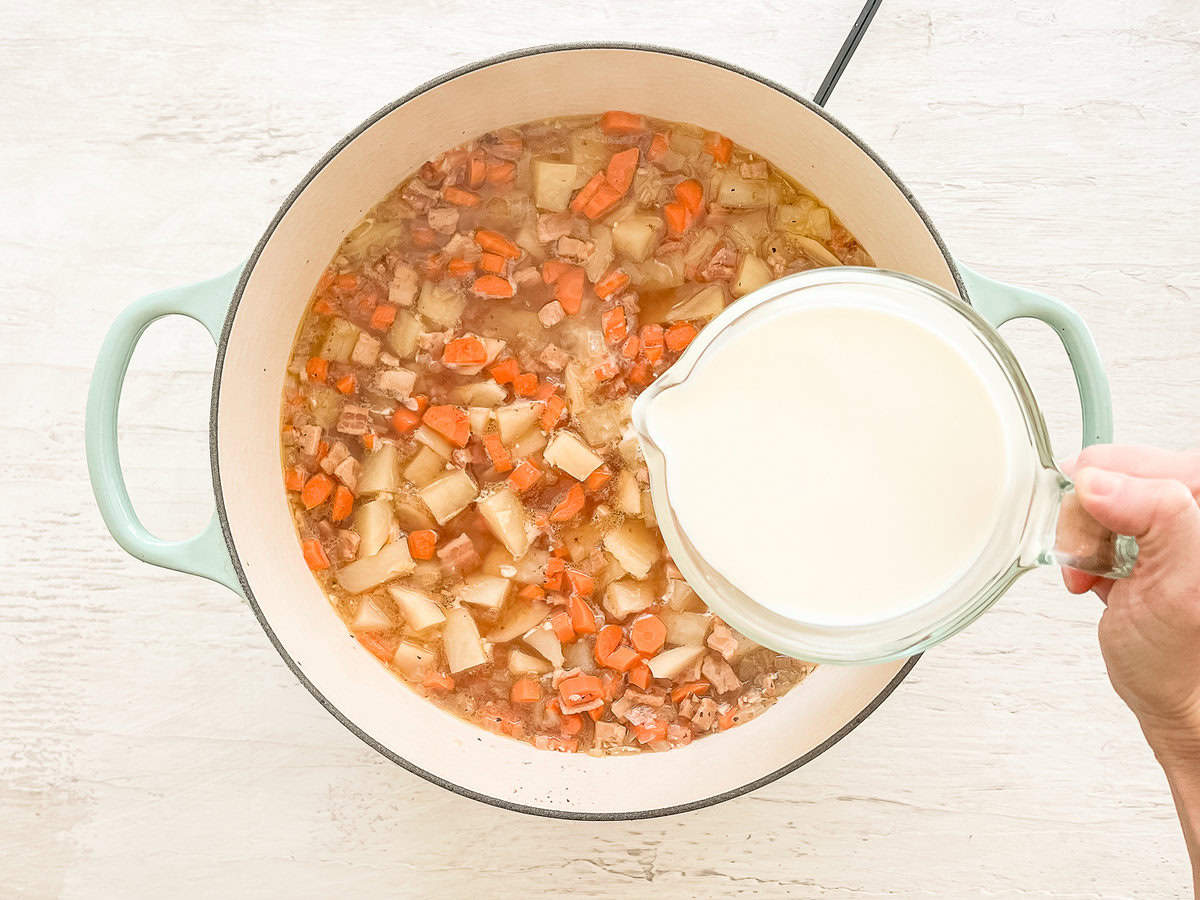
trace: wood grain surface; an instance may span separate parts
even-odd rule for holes
[[[298,686],[238,597],[215,586],[136,563],[110,541],[91,499],[80,442],[86,387],[102,334],[119,310],[141,294],[225,271],[246,256],[283,197],[327,148],[373,110],[448,68],[524,45],[590,38],[671,44],[730,59],[811,95],[857,10],[858,2],[619,0],[590,4],[424,0],[384,3],[2,1],[0,5],[0,345],[5,404],[0,545],[0,895],[40,897],[512,896],[639,897],[1171,897],[1185,894],[1187,863],[1165,782],[1130,716],[1109,689],[1095,643],[1096,602],[1066,595],[1050,570],[1032,574],[972,629],[929,654],[892,698],[847,740],[809,766],[750,796],[686,816],[628,824],[565,823],[516,816],[451,795],[386,762],[343,729]],[[987,273],[1040,288],[1075,305],[1089,321],[1109,365],[1120,440],[1200,445],[1200,8],[1190,0],[979,3],[886,1],[829,106],[906,178],[957,254]],[[193,533],[211,514],[205,427],[213,348],[198,326],[170,321],[152,327],[136,354],[121,413],[123,462],[141,515],[164,538]],[[1047,329],[1008,327],[1064,455],[1076,448],[1079,414],[1064,355]]]

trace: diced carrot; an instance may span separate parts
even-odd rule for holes
[[[640,339],[643,357],[651,364],[658,362],[662,357],[664,344],[664,332],[662,326],[657,324],[649,324],[643,326],[640,331]]]
[[[310,379],[317,381],[324,382],[327,380],[328,372],[328,361],[320,357],[311,357],[306,364],[306,373]]]
[[[695,695],[702,695],[706,693],[710,687],[710,683],[704,679],[699,681],[687,682],[679,685],[672,690],[670,695],[672,702],[677,704],[687,697]]]
[[[506,272],[507,262],[504,257],[494,253],[486,252],[481,255],[479,263],[479,267],[482,271],[498,275],[502,275]]]
[[[423,414],[429,405],[428,396],[421,394],[411,396],[410,400],[416,404],[416,411],[419,415]]]
[[[676,185],[674,191],[676,199],[686,207],[690,212],[695,213],[699,211],[703,205],[703,188],[699,181],[691,178]]]
[[[326,501],[333,492],[334,484],[331,478],[323,473],[317,473],[307,480],[301,492],[301,500],[306,509],[311,509]]]
[[[630,282],[630,276],[619,268],[613,268],[594,284],[594,292],[603,300],[623,290]]]
[[[346,395],[352,394],[356,390],[357,384],[354,374],[348,374],[337,380],[335,386],[338,391]]]
[[[345,520],[351,513],[353,508],[354,498],[353,494],[345,485],[338,485],[335,491],[333,502],[331,508],[331,521],[338,522]]]
[[[497,298],[512,298],[516,291],[513,285],[508,279],[492,274],[486,274],[477,278],[472,285],[473,292],[482,297]]]
[[[704,137],[702,150],[712,156],[716,162],[723,164],[728,163],[731,157],[732,147],[732,141],[728,138],[715,132],[707,132]]]
[[[596,378],[601,382],[610,380],[618,375],[620,370],[616,363],[610,359],[606,359],[594,368],[593,372]]]
[[[594,614],[590,606],[581,596],[573,595],[568,599],[568,612],[572,626],[577,634],[594,634],[598,630]],[[573,571],[568,569],[566,574],[569,580]]]
[[[571,264],[559,260],[549,259],[544,262],[541,269],[542,280],[546,284],[554,284],[562,274],[572,268]]]
[[[474,238],[477,244],[484,250],[514,260],[520,258],[522,251],[517,245],[503,235],[495,231],[484,229],[480,229],[475,232]]]
[[[413,558],[419,560],[428,560],[433,558],[436,550],[437,534],[432,529],[423,529],[409,532],[407,541],[410,553]]]
[[[666,626],[659,617],[652,614],[648,614],[637,617],[631,626],[630,637],[632,646],[643,656],[649,656],[658,652],[665,643],[666,635]]]
[[[423,416],[423,422],[433,430],[457,447],[465,447],[469,441],[470,433],[470,424],[467,412],[460,407],[449,405],[430,406]]]
[[[334,280],[333,285],[338,291],[348,292],[356,290],[359,283],[358,277],[351,273],[344,273],[337,276]]]
[[[585,503],[585,497],[583,487],[576,482],[568,491],[561,501],[551,511],[550,518],[552,522],[566,522],[573,518],[583,510]]]
[[[319,441],[316,459],[318,463],[325,458],[331,448],[327,441]]]
[[[645,744],[657,741],[665,740],[669,723],[663,720],[655,719],[648,723],[633,726],[633,732],[636,739],[640,744]]]
[[[487,351],[481,340],[470,335],[449,341],[444,348],[442,362],[447,365],[470,366],[478,366],[484,364],[487,359]]]
[[[375,448],[376,440],[376,434],[369,432],[361,436],[362,443],[365,449],[372,452]]]
[[[542,473],[540,469],[526,459],[513,469],[506,482],[518,493],[523,493],[534,485],[539,479]]]
[[[492,463],[493,468],[500,473],[511,471],[513,467],[511,456],[502,442],[498,433],[493,432],[486,434],[483,438],[484,447]]]
[[[572,625],[570,615],[565,611],[560,610],[550,616],[550,621],[551,627],[559,641],[563,643],[570,643],[577,639],[577,635]]]
[[[718,718],[718,724],[719,730],[724,731],[739,724],[741,708],[735,704]]]
[[[421,272],[426,278],[433,280],[440,278],[443,270],[447,264],[448,260],[445,254],[439,252],[431,255],[418,264]]]
[[[461,280],[471,276],[475,271],[475,263],[460,257],[456,257],[449,260],[447,264],[447,271],[449,275]]]
[[[447,202],[457,206],[468,207],[472,207],[477,206],[480,202],[480,195],[453,185],[445,188],[443,196]]]
[[[413,431],[420,422],[420,417],[418,413],[402,405],[395,410],[392,416],[391,420],[393,428],[399,433],[404,434]]]
[[[588,476],[583,483],[586,491],[592,493],[600,490],[609,482],[612,477],[612,472],[607,465],[601,465]]]
[[[639,151],[637,147],[632,147],[614,154],[611,158],[606,168],[605,172],[606,182],[623,195],[628,190],[633,181],[639,158]]]
[[[626,377],[628,382],[639,386],[644,387],[650,384],[652,380],[652,373],[649,364],[643,360],[639,360],[630,370]]]
[[[558,590],[561,588],[565,571],[565,563],[563,559],[553,555],[547,562],[543,587],[548,591]]]
[[[397,310],[396,306],[389,304],[380,304],[375,309],[370,318],[369,327],[374,330],[379,331],[383,331],[390,327],[396,318]]]
[[[489,373],[496,382],[502,385],[511,384],[516,377],[520,374],[520,368],[516,359],[510,357],[496,363],[496,364],[489,368]]]
[[[587,711],[587,713],[593,721],[599,721],[603,716],[605,712],[605,706],[598,706]]]
[[[330,562],[320,542],[314,538],[303,542],[302,545],[303,556],[310,570],[315,571],[320,571],[329,568]]]
[[[653,680],[653,676],[651,671],[645,662],[639,662],[630,672],[628,676],[629,682],[640,690],[645,691],[649,689]]]
[[[620,136],[638,134],[647,130],[647,121],[642,115],[621,111],[606,111],[601,117],[600,122],[601,129],[605,134]]]
[[[611,309],[605,310],[601,315],[601,325],[607,342],[611,344],[620,344],[627,335],[627,321],[624,307],[618,306]]]
[[[603,683],[598,676],[580,673],[561,679],[558,684],[558,690],[561,704],[574,707],[586,704],[603,698]]]
[[[550,542],[550,547],[551,555],[558,558],[563,559],[567,558],[570,554],[565,544],[560,541],[552,539]]]
[[[307,478],[307,474],[305,470],[298,466],[294,466],[287,469],[285,475],[285,487],[288,491],[297,492],[302,489]]]
[[[359,643],[373,655],[385,662],[390,662],[395,652],[395,643],[380,634],[372,632],[364,632],[354,635]]]
[[[528,677],[524,677],[513,683],[510,693],[510,698],[513,703],[537,703],[541,698],[541,687],[538,681]]]
[[[429,671],[422,680],[422,685],[427,689],[447,691],[448,692],[454,690],[455,684],[454,679],[448,674],[437,671]]]
[[[637,357],[640,347],[640,342],[637,335],[630,335],[621,346],[620,352],[622,357],[627,360],[633,360]]]
[[[571,587],[574,594],[584,597],[589,597],[594,593],[595,585],[594,579],[589,575],[580,571],[568,568],[565,573],[567,580]]]
[[[620,626],[613,624],[605,624],[598,632],[594,648],[594,656],[599,665],[607,665],[607,660],[611,653],[619,647],[623,639],[623,632]]]
[[[626,646],[621,646],[608,655],[606,663],[608,667],[620,672],[627,672],[636,666],[641,659],[637,652],[630,647]]]
[[[564,400],[556,394],[546,398],[543,412],[541,418],[540,423],[543,430],[548,431],[552,430],[558,423],[561,419],[566,409],[566,404]]]
[[[429,228],[424,226],[414,226],[410,228],[410,238],[415,246],[422,249],[432,249],[438,246],[438,234]]]
[[[673,237],[679,237],[687,231],[692,222],[693,215],[682,202],[674,201],[663,205],[662,210],[666,221],[668,234]]]
[[[313,310],[319,315],[331,315],[335,312],[335,308],[332,303],[328,298],[321,298],[314,303]]]
[[[477,189],[482,186],[485,180],[487,166],[485,153],[481,150],[477,149],[470,153],[468,160],[467,176],[468,182],[468,186],[472,189]]]
[[[569,737],[579,734],[583,726],[582,719],[579,714],[567,714],[562,716],[561,730],[564,735]]]
[[[536,399],[544,401],[547,400],[557,392],[558,387],[550,382],[540,382],[533,396]]]
[[[601,183],[583,209],[584,216],[594,220],[601,217],[613,209],[622,198],[623,192],[619,191],[606,181]]]
[[[536,600],[543,600],[546,596],[543,588],[535,584],[527,584],[517,592],[517,596],[527,599]]]
[[[487,183],[494,185],[501,185],[510,183],[514,181],[516,169],[515,163],[508,161],[500,161],[487,164],[486,179]]]
[[[652,161],[656,161],[662,158],[670,149],[668,135],[662,132],[656,132],[653,137],[647,152],[648,158]]]
[[[679,322],[672,325],[665,331],[664,340],[667,348],[674,352],[679,352],[686,348],[698,334],[697,328],[686,322]]]
[[[597,172],[577,193],[570,203],[570,209],[574,212],[582,212],[592,200],[601,186],[605,183],[605,177],[603,172]]]
[[[521,397],[531,397],[537,392],[539,381],[537,375],[533,373],[523,373],[514,378],[512,383],[514,394]]]
[[[585,280],[585,273],[583,268],[576,266],[571,266],[559,275],[555,282],[554,298],[559,301],[565,311],[569,314],[578,313],[581,307]]]

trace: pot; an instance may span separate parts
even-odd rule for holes
[[[430,156],[486,130],[551,116],[626,109],[715,129],[780,165],[832,208],[881,266],[914,275],[968,300],[995,324],[1022,315],[1044,318],[1062,335],[1079,379],[1089,439],[1108,439],[1111,427],[1107,388],[1090,338],[1078,317],[1053,301],[988,281],[959,268],[910,192],[874,153],[828,114],[778,84],[724,63],[673,50],[633,45],[578,45],[531,49],[472,65],[431,81],[372,116],[324,157],[288,197],[244,266],[211,281],[157,293],[133,303],[114,323],[98,359],[88,401],[86,453],[96,498],[107,526],[123,549],[152,564],[208,578],[243,595],[282,658],[319,702],[358,737],[399,765],[451,791],[511,810],[574,819],[631,819],[687,811],[737,796],[788,773],[832,747],[883,702],[912,668],[917,658],[857,667],[822,666],[767,713],[741,726],[672,751],[612,759],[542,751],[455,718],[411,691],[356,642],[325,599],[301,558],[281,478],[280,395],[293,338],[315,282],[344,235],[372,205]],[[135,515],[120,472],[116,438],[116,415],[123,377],[137,340],[150,322],[173,313],[201,321],[217,343],[211,405],[210,446],[216,513],[206,530],[189,540],[165,543],[147,532]]]

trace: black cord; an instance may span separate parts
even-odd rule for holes
[[[814,97],[814,102],[819,106],[825,106],[831,94],[879,7],[881,0],[867,0],[829,69]]]

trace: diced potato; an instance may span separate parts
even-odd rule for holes
[[[411,587],[398,585],[389,587],[388,591],[405,621],[408,628],[417,633],[444,623],[445,615],[440,607],[429,594]]]
[[[700,320],[712,318],[721,312],[726,304],[725,289],[721,283],[712,283],[703,286],[688,298],[677,302],[671,308],[667,317],[669,321],[694,320]]]
[[[499,610],[507,598],[512,586],[511,579],[498,576],[485,574],[476,574],[469,577],[453,590],[454,595],[461,603],[468,604],[493,612]]]
[[[641,516],[642,512],[641,499],[641,490],[633,473],[627,469],[622,469],[616,476],[614,501],[617,509],[628,515]]]
[[[486,431],[492,417],[492,411],[486,407],[476,406],[468,407],[468,416],[472,434],[476,436],[482,436]]]
[[[672,128],[669,134],[669,148],[686,157],[698,156],[701,152],[703,143],[703,134],[685,126]]]
[[[648,661],[648,665],[654,678],[672,679],[676,677],[705,654],[706,650],[704,646],[683,646],[669,649],[660,653]]]
[[[686,251],[684,259],[686,266],[697,268],[707,261],[716,247],[720,239],[718,232],[711,228],[704,228],[696,234]]]
[[[655,535],[640,522],[634,519],[626,519],[621,525],[605,534],[603,541],[604,549],[611,553],[634,578],[644,579],[660,556],[660,548]]]
[[[452,328],[457,324],[467,303],[466,295],[450,286],[427,281],[423,283],[417,303],[417,310],[426,318],[443,328]]]
[[[683,284],[685,267],[683,252],[674,252],[666,254],[659,258],[652,258],[640,263],[631,261],[625,262],[622,267],[630,276],[632,283],[641,290],[648,291],[666,290]]]
[[[614,249],[611,227],[602,223],[595,223],[591,229],[591,240],[594,246],[593,252],[585,262],[584,267],[587,279],[593,283],[599,280],[607,271],[614,261]]]
[[[461,469],[453,469],[446,474],[439,477],[422,488],[419,493],[439,525],[444,524],[466,508],[478,495],[478,488],[469,474]]]
[[[338,569],[335,576],[338,583],[347,593],[356,594],[361,593],[392,579],[411,573],[415,565],[408,550],[407,543],[403,540],[388,543],[375,555],[354,561]]]
[[[641,492],[641,515],[647,526],[651,528],[656,528],[658,524],[651,493],[648,489]]]
[[[613,247],[617,253],[629,259],[639,262],[645,261],[649,258],[660,241],[665,230],[665,224],[660,216],[647,213],[639,213],[627,217],[616,223],[612,228]]]
[[[606,611],[616,620],[624,620],[627,616],[644,611],[654,604],[656,598],[650,585],[646,583],[624,578],[610,584],[606,589],[603,604]]]
[[[518,676],[529,675],[541,675],[550,673],[554,668],[549,662],[535,657],[516,648],[511,648],[508,655],[508,669],[510,673]]]
[[[438,453],[443,459],[447,460],[451,458],[454,447],[447,440],[427,426],[422,423],[414,433],[414,439]]]
[[[843,264],[831,251],[818,241],[805,236],[793,235],[791,239],[806,255],[821,265],[826,266],[839,266]]]
[[[507,394],[505,388],[493,381],[489,380],[456,387],[450,392],[449,397],[452,402],[460,406],[494,408],[505,401]]]
[[[360,538],[358,558],[363,559],[373,556],[380,551],[389,538],[394,518],[393,505],[389,497],[380,497],[357,506],[353,518],[353,525]]]
[[[603,463],[603,459],[591,450],[577,435],[561,429],[552,436],[543,454],[545,461],[560,469],[579,481],[583,481]]]
[[[329,329],[317,355],[333,362],[348,363],[351,355],[361,333],[357,327],[347,320],[342,318],[334,318],[329,325]]]
[[[737,209],[749,209],[767,206],[771,199],[772,188],[769,181],[743,179],[729,170],[721,175],[715,201],[725,207]]]
[[[573,129],[569,136],[571,161],[578,166],[576,187],[580,187],[594,173],[606,167],[613,152],[605,136],[597,125],[586,128]]]
[[[539,209],[551,211],[565,211],[570,201],[579,168],[573,164],[535,158],[532,162],[532,177],[535,203]]]
[[[597,663],[594,656],[593,649],[588,642],[579,640],[567,643],[563,646],[564,658],[563,668],[567,670],[578,669],[585,673],[594,673],[597,669]]]
[[[704,607],[702,602],[693,589],[683,579],[669,579],[663,598],[665,603],[670,609],[681,612],[702,610]]]
[[[703,646],[712,623],[712,615],[695,612],[681,612],[669,609],[661,611],[658,615],[667,627],[666,643],[670,645],[683,646]]]
[[[570,411],[573,415],[579,414],[584,408],[587,402],[587,397],[597,384],[593,374],[578,361],[574,360],[568,364],[564,372],[564,385],[567,404]]]
[[[512,456],[518,459],[530,457],[541,451],[546,445],[547,437],[538,427],[528,431],[510,446]]]
[[[478,628],[472,615],[466,608],[457,607],[446,611],[446,620],[443,630],[443,649],[450,672],[454,674],[488,663],[489,658],[484,649]]]
[[[734,635],[737,640],[738,645],[731,655],[729,662],[736,662],[752,650],[759,649],[760,645],[735,630]]]
[[[382,442],[364,461],[357,485],[357,491],[360,496],[383,492],[393,493],[397,488],[398,478],[398,452],[395,444],[390,442]]]
[[[351,629],[356,632],[365,631],[378,631],[393,628],[396,624],[369,598],[363,598],[360,603],[355,616],[350,625]]]
[[[832,239],[832,224],[829,209],[817,206],[808,213],[806,233],[821,241],[828,241]]]
[[[439,453],[427,446],[422,446],[403,468],[403,477],[418,488],[423,488],[440,475],[445,469],[446,461]]]
[[[409,578],[411,583],[425,590],[433,590],[439,585],[443,578],[443,571],[439,561],[435,559],[418,561],[413,572]],[[432,518],[429,522],[432,526]]]
[[[561,667],[564,661],[564,657],[561,643],[546,622],[525,633],[522,638],[524,643],[547,660],[556,668]]]
[[[640,442],[636,434],[629,433],[622,436],[617,447],[618,452],[622,459],[627,465],[635,466],[642,462],[643,458]]]
[[[516,402],[496,408],[496,420],[501,439],[504,444],[510,446],[538,423],[541,415],[541,406],[538,402],[525,400]]]
[[[759,209],[741,214],[732,219],[725,233],[740,251],[753,252],[760,242],[763,234],[767,231],[767,209]]]
[[[769,267],[762,259],[755,255],[747,253],[742,255],[731,290],[734,297],[741,297],[769,283],[774,278]]]
[[[403,531],[408,532],[435,527],[436,523],[426,506],[418,497],[402,493],[395,496],[394,507],[397,523]]]
[[[436,669],[437,657],[435,652],[412,643],[405,641],[399,645],[391,663],[407,678],[414,681],[423,680],[425,676]]]
[[[597,521],[588,521],[567,531],[562,534],[562,540],[567,549],[572,561],[577,563],[585,559],[600,542],[604,532],[604,527]]]
[[[502,487],[479,500],[477,504],[478,511],[487,523],[493,534],[504,546],[514,560],[523,557],[529,548],[533,535],[525,508],[518,496],[509,487]]]
[[[389,350],[401,360],[411,359],[416,353],[420,335],[425,331],[419,320],[410,312],[406,310],[399,310],[385,337],[385,342]]]
[[[574,413],[585,442],[593,446],[602,446],[619,438],[629,418],[633,399],[626,397],[616,400],[586,406]]]
[[[808,227],[809,215],[818,205],[812,198],[801,196],[792,203],[779,205],[776,210],[775,217],[776,226],[790,232],[802,234],[806,232]]]
[[[315,422],[327,431],[333,429],[339,418],[345,397],[331,388],[320,384],[310,383],[311,411]]]
[[[488,634],[488,640],[494,643],[510,641],[541,624],[549,613],[550,608],[544,601],[518,597],[505,606],[496,625]]]

